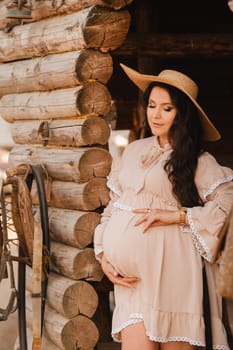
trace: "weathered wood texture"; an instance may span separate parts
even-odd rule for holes
[[[94,315],[98,305],[98,296],[95,290],[91,284],[85,281],[75,281],[66,277],[51,272],[48,277],[48,284],[47,291],[46,300],[51,307],[66,318],[71,318],[81,314],[90,318]],[[29,292],[32,292],[32,269],[27,266],[26,275],[26,287]]]
[[[93,236],[95,228],[100,222],[100,214],[93,212],[86,212],[74,210],[52,208],[50,207],[48,212],[49,220],[50,234],[53,240],[76,247],[82,249],[90,245],[93,241]]]
[[[47,17],[69,13],[83,10],[85,8],[98,5],[99,6],[117,9],[120,9],[132,2],[132,0],[99,0],[83,0],[79,1],[75,0],[57,0],[53,1],[49,0],[38,1],[36,0],[31,0],[32,8],[32,19],[26,22],[32,22],[40,20]],[[6,6],[9,2],[9,0],[4,0],[0,2],[0,30],[2,29],[6,30],[11,27],[19,24],[18,20],[10,19],[6,18],[7,14],[7,10]]]
[[[51,267],[53,271],[66,277],[77,280],[84,279],[88,281],[100,281],[103,277],[103,272],[99,263],[95,258],[94,251],[92,248],[87,248],[80,250],[80,249],[69,246],[53,241],[52,240],[51,247]]]
[[[98,144],[103,145],[107,144],[110,134],[110,128],[104,118],[93,116],[88,118],[75,120],[49,120],[47,123],[43,121],[33,120],[15,121],[11,127],[11,134],[13,139],[16,144],[45,144],[57,146],[67,146],[78,147]]]
[[[4,95],[0,100],[0,115],[8,122],[12,122],[16,120],[46,120],[51,119],[74,118],[78,116],[97,114],[98,115],[106,115],[110,109],[111,103],[111,96],[106,86],[98,82],[89,82],[83,86],[79,86],[74,88],[60,89],[48,92],[38,92]]]
[[[0,31],[0,62],[12,61],[14,60],[70,51],[79,50],[85,48],[96,48],[103,52],[115,49],[121,45],[125,38],[129,28],[130,20],[129,12],[125,10],[116,11],[96,6],[92,6],[82,11],[66,15],[53,17],[36,22],[27,24],[13,28],[10,34]]]
[[[46,332],[55,344],[67,350],[77,349],[77,343],[80,349],[92,350],[96,344],[98,340],[99,334],[98,330],[94,323],[88,318],[84,316],[79,315],[69,320],[63,317],[63,316],[49,308],[48,307],[46,311],[45,324],[45,328]]]
[[[77,343],[80,349],[93,350],[93,349],[97,342],[99,337],[99,333],[97,328],[92,320],[85,316],[81,315],[76,316],[71,319],[68,319],[53,309],[47,304],[45,311],[44,326],[46,334],[51,341],[55,344],[61,349],[68,350],[77,349]],[[31,298],[30,293],[27,293],[26,298],[26,304],[27,318],[30,322],[33,316],[32,311]]]
[[[106,85],[112,74],[113,67],[111,55],[108,53],[101,53],[100,51],[91,49],[84,49],[79,51],[74,51],[51,55],[19,61],[0,64],[0,96],[7,94],[58,89],[64,89],[68,87],[73,87],[89,80],[96,80]]]
[[[105,177],[109,174],[112,158],[109,152],[105,149],[96,147],[80,148],[44,148],[40,146],[36,147],[23,145],[14,146],[9,155],[9,169],[23,163],[36,164],[44,164],[49,176],[54,179],[63,181],[86,182],[96,177]]]
[[[76,210],[62,209],[55,208],[49,207],[48,209],[49,221],[50,235],[53,240],[81,249],[85,248],[93,242],[93,235],[95,228],[100,222],[100,214],[93,212],[85,212]],[[36,206],[34,206],[34,211],[39,214],[39,208]]]
[[[195,33],[181,34],[174,34],[176,33],[167,34],[149,33],[145,33],[129,33],[126,39],[118,49],[113,52],[113,56],[131,56],[136,57],[137,55],[144,56],[153,56],[166,58],[169,57],[206,57],[210,58],[217,57],[233,57],[233,33],[223,33],[199,34]]]
[[[101,207],[107,205],[109,201],[109,191],[106,185],[106,178],[92,178],[89,182],[81,184],[79,183],[69,182],[53,181],[48,187],[50,192],[48,194],[48,202],[49,206],[59,208],[69,209],[74,210],[78,210],[91,211]],[[38,204],[37,190],[35,184],[33,184],[32,189],[32,196],[33,204]]]
[[[50,340],[48,336],[44,331],[42,338],[42,345],[41,350],[61,350],[61,348],[59,347],[51,341],[51,338]]]

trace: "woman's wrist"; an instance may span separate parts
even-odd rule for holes
[[[185,207],[181,207],[179,210],[179,222],[178,222],[180,226],[186,226],[187,224],[187,208]]]

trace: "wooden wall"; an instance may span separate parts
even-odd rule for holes
[[[49,210],[49,225],[51,241],[50,263],[51,271],[49,275],[42,348],[46,350],[71,350],[77,347],[87,350],[91,350],[98,344],[111,339],[110,332],[110,322],[108,299],[109,286],[103,288],[103,272],[99,263],[95,258],[93,247],[93,232],[100,220],[100,213],[109,200],[109,191],[106,185],[106,178],[110,170],[112,158],[108,150],[108,141],[110,134],[108,115],[111,111],[112,99],[106,84],[113,72],[111,52],[121,45],[129,29],[130,15],[124,7],[133,0],[102,0],[32,1],[32,19],[27,23],[6,18],[8,0],[1,0],[0,5],[0,114],[6,122],[11,123],[12,136],[15,143],[10,152],[7,172],[13,174],[16,166],[23,163],[42,164],[46,174],[46,193]],[[34,289],[30,267],[27,273],[27,299],[26,303],[28,324],[33,330],[33,335],[40,334],[40,323],[33,302]],[[33,182],[31,195],[36,222],[38,210],[38,194]],[[28,250],[32,261],[37,246],[31,244]]]

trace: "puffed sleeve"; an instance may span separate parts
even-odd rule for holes
[[[220,244],[225,233],[224,229],[226,226],[231,210],[233,203],[233,171],[229,168],[220,166],[215,159],[208,153],[204,153],[199,160],[195,180],[199,193],[205,205],[191,208],[188,208],[187,217],[193,241],[196,248],[201,256],[211,263],[215,262],[220,245]]]
[[[110,200],[108,204],[101,215],[101,220],[100,224],[96,227],[94,234],[94,249],[97,260],[98,260],[98,255],[103,252],[103,244],[102,246],[104,231],[112,212],[114,201],[115,203],[118,199],[121,193],[121,187],[119,183],[119,176],[118,176],[121,165],[121,157],[117,157],[113,159],[111,170],[109,175],[107,179],[107,185],[110,190]]]

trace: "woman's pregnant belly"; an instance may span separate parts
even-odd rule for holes
[[[141,277],[141,265],[142,259],[148,259],[148,247],[151,243],[151,235],[154,236],[154,232],[143,234],[142,231],[143,226],[133,226],[138,216],[130,212],[119,210],[117,210],[111,217],[105,230],[103,243],[105,256],[122,276],[137,277]]]

